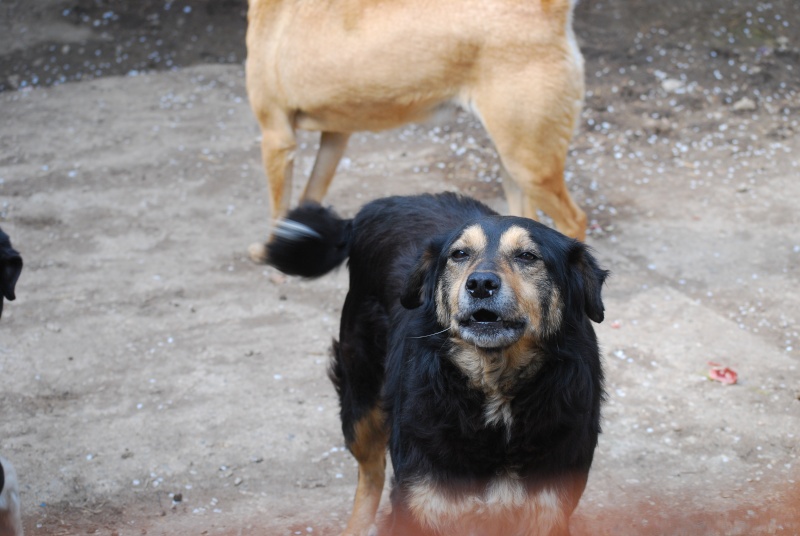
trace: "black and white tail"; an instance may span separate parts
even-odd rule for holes
[[[315,203],[307,202],[292,211],[276,225],[271,239],[267,245],[267,263],[286,274],[312,278],[322,276],[337,267],[348,257],[352,238],[352,220],[341,219],[332,209],[323,207]]]

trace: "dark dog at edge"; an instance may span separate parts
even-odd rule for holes
[[[23,264],[22,258],[18,252],[12,248],[8,235],[0,229],[0,316],[2,316],[3,304],[3,298],[7,299],[11,301],[15,299],[15,286],[21,272]]]
[[[15,470],[8,461],[0,457],[0,536],[23,536],[21,520],[17,480]],[[2,317],[3,299],[15,300],[15,286],[22,269],[22,259],[18,252],[12,248],[9,237],[0,228],[0,315]]]
[[[600,357],[592,322],[602,322],[604,311],[600,292],[606,276],[585,245],[527,218],[499,216],[479,202],[452,194],[384,198],[366,205],[351,221],[313,203],[293,210],[267,247],[270,263],[287,274],[320,277],[349,258],[350,286],[342,311],[339,342],[334,342],[331,376],[340,397],[342,425],[346,444],[360,465],[354,508],[345,535],[375,534],[375,518],[384,482],[387,444],[394,470],[390,515],[380,524],[379,534],[408,535],[567,535],[570,516],[584,491],[600,429],[600,407],[604,394]]]

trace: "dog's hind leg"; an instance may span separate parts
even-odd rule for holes
[[[321,203],[330,185],[339,162],[344,154],[350,135],[349,133],[333,132],[326,131],[321,133],[320,142],[320,147],[308,182],[301,197],[304,202],[308,200]]]
[[[564,179],[564,166],[569,145],[581,107],[583,91],[582,72],[579,65],[562,65],[557,68],[554,61],[530,66],[521,72],[494,73],[494,80],[482,84],[472,92],[473,103],[494,143],[504,166],[514,183],[505,186],[511,211],[521,208],[521,216],[537,219],[536,209],[540,209],[553,219],[560,232],[584,240],[587,217],[572,199],[566,187]],[[537,89],[531,89],[531,80],[542,80],[542,84],[533,84]]]
[[[520,187],[510,175],[503,168],[502,177],[502,183],[508,206],[508,213],[515,216],[522,216],[527,214],[523,209],[524,201],[524,195]],[[536,216],[527,215],[527,217],[538,220]]]
[[[348,447],[358,461],[358,482],[354,502],[353,511],[343,536],[367,536],[371,534],[384,485],[385,478],[386,452],[387,436],[384,423],[385,417],[383,412],[379,407],[375,407],[354,424],[354,440],[348,443]]]
[[[384,368],[387,322],[386,313],[377,301],[360,293],[358,289],[360,282],[351,272],[350,290],[345,300],[342,312],[339,343],[334,344],[330,375],[340,399],[342,427],[347,447],[358,462],[358,482],[353,509],[344,536],[368,536],[372,531],[384,484],[388,432],[385,413],[381,401],[381,392],[384,380]],[[351,256],[351,271],[355,261]]]

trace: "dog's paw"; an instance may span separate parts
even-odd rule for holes
[[[267,249],[265,243],[252,243],[248,248],[248,252],[250,259],[254,262],[258,264],[266,264],[267,258]]]

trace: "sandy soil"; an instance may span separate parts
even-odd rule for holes
[[[248,262],[245,247],[265,235],[269,216],[255,122],[248,107],[243,84],[245,5],[240,1],[197,1],[19,0],[0,3],[0,223],[26,259],[15,302],[7,305],[0,326],[0,451],[18,466],[27,534],[337,534],[347,517],[357,476],[354,461],[342,447],[335,395],[324,373],[346,288],[345,271],[308,283]],[[569,159],[570,188],[593,222],[589,241],[613,276],[604,292],[608,319],[597,328],[605,353],[609,399],[604,412],[604,431],[586,493],[572,523],[576,534],[800,534],[800,339],[800,155],[800,5],[794,1],[584,0],[576,14],[576,27],[587,62],[587,105]],[[460,189],[502,210],[498,160],[485,134],[473,118],[461,113],[443,122],[354,137],[327,201],[351,215],[364,201],[388,194]],[[737,370],[740,383],[730,387],[706,379],[710,360]],[[301,175],[311,167],[317,137],[308,134],[298,159]]]

